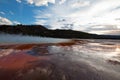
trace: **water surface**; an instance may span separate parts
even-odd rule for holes
[[[14,45],[16,44],[7,45],[1,44],[0,47],[0,79],[3,80],[120,80],[120,40],[92,40],[86,39],[88,40],[73,40],[70,42],[53,43],[41,44],[20,44]]]
[[[27,43],[25,44],[32,43],[52,43],[65,42],[69,41],[69,39],[66,39],[54,38],[41,37],[35,36],[27,36],[23,35],[25,36],[21,35],[9,34],[0,34],[0,44],[8,43],[9,44],[17,44],[15,43],[20,44],[18,43],[23,44]]]

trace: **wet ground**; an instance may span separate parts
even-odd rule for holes
[[[71,42],[61,43],[57,43],[37,44],[1,44],[0,47],[0,80],[120,80],[120,40],[115,40],[117,41],[111,40],[72,40]]]

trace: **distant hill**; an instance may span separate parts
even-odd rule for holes
[[[12,25],[0,25],[0,32],[2,33],[17,34],[27,35],[40,36],[47,37],[62,38],[74,38],[89,39],[120,39],[120,36],[115,36],[105,35],[101,35],[91,34],[79,31],[67,30],[59,30],[61,29],[52,30],[48,29],[41,25],[18,25],[14,26]]]

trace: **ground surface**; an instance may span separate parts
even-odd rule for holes
[[[11,45],[5,44],[1,44],[0,47],[0,80],[120,80],[120,41],[104,40],[73,40],[73,41],[66,43],[38,44],[9,44]]]

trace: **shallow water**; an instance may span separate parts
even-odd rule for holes
[[[42,44],[29,44],[7,45],[0,45],[0,79],[5,80],[120,80],[120,40],[72,40],[71,42],[66,43],[62,43]]]
[[[19,35],[11,34],[13,35],[9,34],[0,34],[0,44],[5,44],[3,43],[12,44],[17,44],[15,43],[20,44],[18,43],[22,44],[35,43],[52,43],[65,42],[69,41],[69,39],[66,39],[54,38],[41,37],[33,36],[27,36]]]

